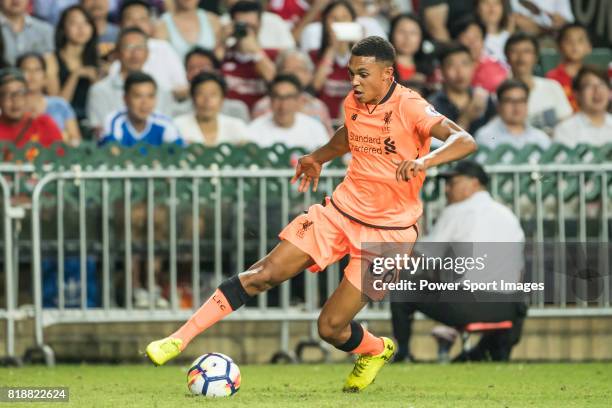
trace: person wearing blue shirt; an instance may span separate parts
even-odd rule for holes
[[[157,86],[151,75],[138,71],[127,74],[123,89],[125,108],[110,114],[106,120],[104,135],[100,141],[101,145],[112,142],[128,147],[143,143],[153,146],[159,146],[163,144],[171,144],[183,146],[184,143],[171,119],[163,115],[155,113]],[[134,254],[132,274],[133,296],[133,304],[135,308],[147,308],[153,298],[157,308],[167,308],[170,304],[162,295],[158,285],[151,295],[143,284],[145,278],[143,265],[145,260],[139,254]],[[132,228],[132,241],[138,245],[144,245],[147,232],[145,227],[148,214],[145,203],[139,202],[133,204],[130,213]],[[168,236],[166,227],[168,218],[167,206],[157,204],[153,216],[155,237]],[[160,276],[161,270],[161,258],[155,257],[155,276]],[[123,216],[119,216],[116,220],[124,220]]]
[[[166,143],[172,143],[182,146],[184,142],[172,120],[166,116],[155,112],[157,85],[151,76],[142,72],[132,72],[127,77],[124,84],[124,100],[126,108],[115,112],[109,115],[106,120],[103,136],[100,142],[100,146],[109,142],[117,142],[124,146],[129,147],[141,142],[156,146]]]

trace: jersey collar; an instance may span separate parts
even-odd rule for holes
[[[389,89],[387,93],[381,100],[378,104],[379,105],[383,104],[384,103],[390,99],[397,85],[397,83],[398,82],[394,81],[393,82]]]
[[[367,104],[365,104],[366,110],[367,110],[369,114],[373,114],[376,109],[379,105],[381,105],[391,98],[392,95],[397,85],[397,81],[393,81],[387,93],[379,102],[375,104],[373,110],[372,108],[371,112]]]

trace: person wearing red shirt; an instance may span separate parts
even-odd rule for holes
[[[276,14],[293,26],[301,20],[310,8],[309,2],[305,0],[271,0],[268,4],[268,10]]]
[[[574,111],[578,112],[578,104],[573,91],[572,83],[579,70],[583,67],[584,58],[592,52],[592,45],[586,28],[577,23],[569,23],[562,27],[557,38],[558,47],[561,55],[561,63],[547,73],[545,77],[557,81],[563,88]]]
[[[17,147],[21,147],[30,142],[39,142],[43,147],[48,147],[54,142],[62,142],[62,135],[52,118],[45,114],[35,117],[26,111],[26,98],[27,91],[25,79],[20,70],[11,68],[0,69],[0,142],[7,141],[14,143]]]
[[[345,96],[352,88],[347,68],[350,57],[351,43],[337,39],[332,27],[332,23],[349,22],[354,22],[357,16],[353,7],[347,0],[334,0],[328,4],[322,12],[321,19],[323,30],[320,49],[309,52],[316,67],[313,83],[313,87],[318,98],[326,104],[332,118],[337,123],[343,122],[341,109]]]
[[[508,77],[508,70],[500,61],[493,57],[487,56],[485,52],[484,41],[486,33],[485,27],[471,16],[468,16],[452,24],[450,29],[452,37],[457,39],[459,43],[463,44],[469,49],[473,59],[477,63],[472,82],[472,86],[483,88],[489,92],[494,93],[499,85]]]
[[[261,24],[262,9],[260,3],[249,1],[237,1],[230,10],[233,27],[233,32],[229,41],[234,40],[235,45],[225,51],[221,69],[228,86],[227,98],[241,100],[252,110],[256,102],[267,93],[267,82],[272,80],[276,74],[276,69],[273,61],[276,57],[278,50],[264,50],[259,43],[258,34]]]
[[[435,82],[434,73],[435,69],[432,56],[425,53],[423,46],[425,40],[423,27],[418,17],[409,13],[396,15],[390,22],[389,40],[395,48],[397,53],[397,60],[395,68],[396,81],[414,81],[423,83],[430,82]]]

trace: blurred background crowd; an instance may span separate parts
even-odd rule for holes
[[[347,66],[351,45],[367,34],[389,38],[397,50],[396,80],[429,99],[437,110],[470,131],[481,145],[493,148],[504,143],[519,148],[532,143],[546,150],[551,143],[601,145],[612,142],[612,116],[610,112],[610,85],[612,77],[609,18],[612,8],[608,2],[595,0],[477,0],[471,1],[391,0],[0,0],[0,110],[0,139],[21,146],[32,140],[47,145],[60,140],[75,146],[87,139],[103,144],[112,141],[131,146],[137,142],[216,145],[223,142],[239,144],[251,141],[263,147],[278,143],[309,149],[323,144],[343,121],[342,101],[351,89]]]

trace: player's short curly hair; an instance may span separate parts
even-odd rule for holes
[[[375,57],[376,62],[383,62],[389,65],[393,65],[396,57],[396,53],[392,44],[387,40],[378,36],[370,36],[365,38],[364,38],[355,44],[352,48],[351,52],[353,56],[370,57]]]

